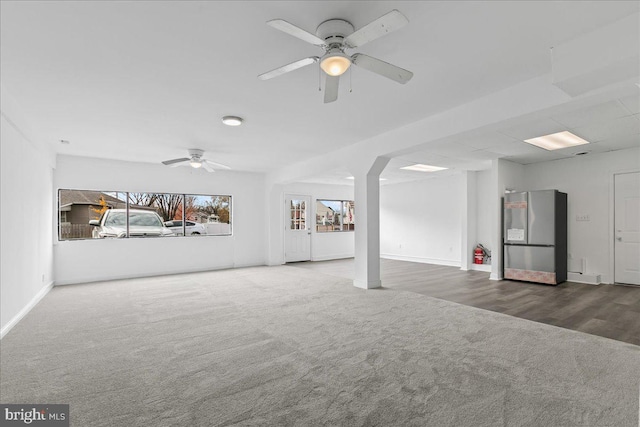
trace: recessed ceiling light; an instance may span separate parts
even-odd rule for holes
[[[449,169],[447,168],[434,166],[421,164],[415,164],[413,165],[400,168],[401,169],[413,171],[426,172],[434,172]]]
[[[550,151],[586,144],[590,143],[589,142],[567,131],[556,133],[531,139],[525,140],[524,142],[531,144]]]
[[[243,123],[243,119],[237,116],[223,116],[222,121],[225,125],[232,126],[239,126]]]

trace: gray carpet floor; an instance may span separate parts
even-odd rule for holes
[[[332,425],[379,426],[638,426],[640,374],[640,347],[402,291],[383,289],[366,291],[354,288],[349,280],[292,267],[260,267],[213,272],[56,287],[0,342],[0,402],[5,403],[70,403],[72,426],[224,426],[228,425],[299,426]]]

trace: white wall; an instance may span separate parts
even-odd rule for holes
[[[504,159],[497,159],[492,162],[492,166],[490,178],[490,183],[491,193],[487,201],[490,207],[491,227],[491,248],[496,248],[499,250],[493,250],[492,254],[491,273],[490,278],[493,280],[501,280],[503,276],[502,230],[503,226],[502,223],[503,201],[504,194],[507,189],[517,191],[524,191],[529,189],[524,180],[524,166]]]
[[[485,170],[476,172],[476,241],[488,249],[492,250],[492,220],[491,205],[487,202],[490,198],[493,192],[491,186],[491,170]]]
[[[258,265],[265,264],[266,239],[265,188],[263,175],[223,171],[210,174],[202,170],[196,170],[186,167],[170,168],[160,165],[66,156],[59,156],[54,174],[54,184],[56,195],[58,189],[78,189],[141,192],[161,192],[232,195],[232,215],[233,235],[191,238],[175,237],[156,239],[131,239],[60,241],[54,240],[56,284],[78,283],[119,278],[155,275]]]
[[[0,122],[1,172],[0,239],[1,243],[0,290],[0,336],[2,336],[28,312],[50,288],[53,280],[52,253],[53,214],[51,157],[46,150],[34,144],[21,127],[5,106],[5,95],[3,91],[2,117]]]
[[[524,167],[524,177],[528,190],[557,189],[568,194],[568,252],[575,259],[586,258],[587,274],[601,274],[603,283],[613,283],[612,245],[613,241],[613,207],[613,173],[640,169],[640,148],[633,148],[606,153],[594,154],[549,162],[532,164]],[[589,215],[590,221],[576,221],[576,215]]]
[[[462,179],[460,175],[449,176],[392,185],[383,185],[380,194],[380,215],[381,257],[418,262],[457,266],[461,266],[461,210],[459,193]]]
[[[326,233],[317,233],[314,228],[316,199],[339,200],[354,200],[354,185],[338,185],[303,183],[290,183],[288,184],[274,185],[269,192],[270,219],[269,224],[269,261],[270,265],[284,264],[284,198],[285,194],[307,195],[311,197],[312,205],[311,215],[312,221],[311,248],[311,261],[317,261],[354,257],[354,232]],[[356,228],[357,226],[357,206],[356,208]]]

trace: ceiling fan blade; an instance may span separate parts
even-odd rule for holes
[[[300,39],[304,41],[312,44],[321,47],[325,45],[325,41],[321,39],[315,35],[304,30],[284,20],[280,19],[276,19],[267,21],[267,25]]]
[[[203,166],[205,165],[219,169],[231,170],[232,169],[228,166],[218,163],[208,160],[203,160],[202,162]]]
[[[203,169],[204,169],[208,172],[215,172],[214,168],[209,165],[206,161],[203,161],[201,164]]]
[[[334,76],[326,75],[325,82],[325,86],[324,103],[328,103],[336,101],[338,96],[339,81],[340,77],[338,76]]]
[[[413,77],[413,73],[409,71],[383,61],[364,54],[356,53],[351,57],[354,64],[370,71],[388,78],[402,84],[406,83]]]
[[[394,31],[408,24],[408,19],[401,13],[397,10],[392,10],[392,11],[375,20],[356,31],[344,39],[344,44],[351,48],[355,48],[380,37],[386,34]]]
[[[181,163],[190,161],[190,158],[178,158],[180,159],[176,159],[164,161],[162,162],[164,165],[171,166],[177,166]]]
[[[276,69],[270,71],[259,75],[257,79],[263,80],[267,80],[297,69],[314,63],[318,61],[320,57],[308,57],[280,67]]]

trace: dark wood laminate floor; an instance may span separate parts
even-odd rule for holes
[[[408,291],[530,320],[605,337],[633,344],[640,345],[640,287],[613,285],[592,285],[568,282],[555,286],[548,286],[507,280],[499,281],[489,281],[489,273],[474,271],[463,271],[454,267],[381,259],[381,274],[384,287]],[[321,271],[323,273],[353,279],[353,259],[296,263],[288,265]]]

